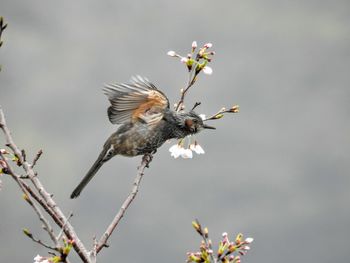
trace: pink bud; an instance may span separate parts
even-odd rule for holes
[[[182,57],[181,60],[182,63],[186,64],[188,62],[188,58],[184,57]]]
[[[207,43],[203,46],[206,48],[207,48],[207,49],[212,47],[212,43]]]

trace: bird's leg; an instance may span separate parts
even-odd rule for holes
[[[149,163],[152,161],[153,157],[152,153],[147,153],[143,156],[142,161],[143,162],[147,163],[146,164],[146,167],[149,168]]]

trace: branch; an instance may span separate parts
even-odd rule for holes
[[[34,237],[32,233],[30,233],[28,229],[23,229],[23,233],[28,237],[34,242],[39,244],[39,245],[43,246],[48,249],[55,251],[61,251],[57,248],[59,247],[51,247],[51,246],[46,244],[42,241],[41,240]]]
[[[37,153],[33,161],[31,167],[32,165],[32,169],[34,167],[41,156],[43,152],[41,149],[37,152]]]
[[[138,192],[141,180],[144,174],[144,172],[145,168],[149,166],[149,164],[152,160],[153,157],[152,154],[145,154],[142,159],[141,165],[138,168],[138,172],[134,182],[133,185],[131,192],[128,196],[124,202],[116,215],[113,220],[108,227],[105,232],[101,237],[94,249],[96,253],[99,253],[103,247],[108,247],[107,242],[107,241],[122,218],[130,205],[135,198]]]
[[[54,220],[59,227],[62,228],[67,238],[74,241],[73,245],[74,249],[82,260],[84,262],[90,263],[91,262],[89,253],[83,244],[78,237],[74,230],[74,229],[61,210],[57,205],[53,199],[51,194],[47,192],[33,170],[31,165],[23,159],[22,153],[14,142],[10,131],[7,126],[4,114],[0,105],[0,126],[5,136],[7,146],[11,148],[18,159],[18,164],[21,164],[26,173],[33,184],[35,188],[43,199],[41,203],[39,202]],[[21,182],[19,178],[13,177],[18,183],[22,190],[26,191]],[[51,215],[54,214],[54,216]]]
[[[29,186],[22,181],[19,176],[15,174],[15,173],[11,167],[6,160],[6,159],[2,153],[0,151],[0,156],[7,168],[7,172],[16,182],[18,184],[24,195],[24,198],[27,202],[33,209],[38,216],[40,221],[43,223],[43,229],[47,231],[51,239],[54,243],[57,248],[59,246],[58,241],[55,236],[54,233],[53,229],[48,221],[44,216],[42,212],[38,206],[30,199],[28,190],[32,191],[31,196],[35,195],[35,193],[31,190]],[[1,108],[0,110],[0,118],[1,116]],[[0,128],[2,123],[0,121]]]

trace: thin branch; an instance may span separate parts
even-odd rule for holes
[[[24,161],[26,161],[26,153],[24,149],[22,149],[21,152],[22,156]]]
[[[197,74],[199,73],[195,73],[193,76],[193,78],[191,78],[191,72],[193,71],[190,71],[190,79],[186,88],[181,90],[181,96],[179,101],[176,106],[175,111],[181,111],[184,104],[184,102],[186,94],[188,91],[194,84],[197,78]]]
[[[1,106],[0,107],[0,127],[4,133],[7,145],[12,149],[14,153],[18,158],[18,163],[22,164],[25,171],[28,175],[31,181],[47,205],[57,217],[58,221],[54,220],[60,227],[64,229],[64,232],[68,238],[75,241],[73,244],[74,249],[82,260],[84,262],[91,263],[90,259],[89,254],[83,243],[79,239],[72,226],[67,220],[67,219],[61,210],[57,205],[53,199],[51,194],[47,192],[33,170],[31,166],[28,162],[24,161],[21,152],[13,140],[11,133],[6,124],[6,121]],[[63,223],[66,222],[66,225]]]
[[[212,120],[216,120],[222,118],[223,116],[223,114],[228,113],[238,113],[239,111],[239,106],[237,105],[232,106],[230,109],[227,110],[225,107],[222,108],[217,112],[209,117],[207,117],[204,121]]]
[[[124,215],[129,206],[132,202],[136,196],[138,192],[141,180],[143,177],[145,168],[148,167],[152,159],[152,155],[151,154],[147,154],[143,156],[141,164],[138,168],[138,172],[134,182],[133,185],[131,192],[128,196],[124,202],[116,215],[113,220],[108,227],[105,232],[101,237],[97,244],[96,249],[96,253],[100,252],[102,248],[107,246],[107,241],[118,224]]]
[[[53,247],[44,243],[44,242],[39,239],[35,238],[32,233],[29,233],[25,228],[23,231],[27,237],[31,239],[33,242],[37,243],[42,246],[51,250],[60,252],[61,251],[57,248],[59,247]]]
[[[48,221],[44,216],[42,212],[38,206],[30,199],[28,190],[32,191],[29,186],[24,183],[20,178],[18,175],[16,175],[12,168],[8,163],[5,158],[3,154],[0,151],[0,156],[3,161],[5,162],[7,169],[8,174],[14,179],[19,186],[22,191],[24,195],[24,198],[27,202],[33,209],[38,216],[40,221],[43,223],[43,227],[48,233],[51,239],[54,243],[57,248],[59,246],[58,241],[55,237],[53,229]]]
[[[73,215],[73,214],[74,213],[70,212],[66,220],[68,221],[64,222],[63,226],[62,226],[61,230],[57,236],[56,239],[59,240],[62,238],[64,232],[63,231],[63,230],[67,223],[71,218]]]
[[[43,152],[41,149],[40,149],[36,155],[32,163],[32,169],[34,167],[41,156]]]

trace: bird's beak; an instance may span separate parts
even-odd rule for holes
[[[217,128],[204,124],[203,123],[203,128],[208,129],[215,129]]]

